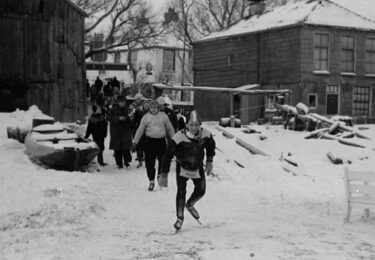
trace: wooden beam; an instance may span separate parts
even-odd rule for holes
[[[196,86],[173,86],[157,83],[152,85],[154,86],[152,87],[163,89],[173,90],[192,91],[200,91],[215,92],[228,93],[237,94],[258,95],[279,94],[291,94],[291,90],[287,89],[273,90],[246,90],[242,88],[241,89],[237,88],[222,88],[218,87]],[[250,84],[249,87],[251,86]]]

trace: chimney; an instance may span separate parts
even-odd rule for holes
[[[263,14],[263,13],[265,9],[266,4],[265,4],[264,0],[249,0],[249,14],[250,18],[252,16],[259,15]]]

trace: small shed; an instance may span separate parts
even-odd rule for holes
[[[37,105],[43,112],[52,116],[61,121],[72,121],[84,118],[87,112],[87,102],[85,94],[85,77],[86,79],[84,48],[84,21],[86,13],[69,0],[2,0],[0,7],[0,32],[2,36],[0,40],[0,111],[13,111],[16,107],[25,108],[31,105]]]

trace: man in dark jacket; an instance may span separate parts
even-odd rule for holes
[[[103,159],[104,143],[105,138],[107,135],[107,123],[102,113],[97,112],[97,108],[96,106],[92,106],[92,112],[93,112],[89,119],[87,128],[85,138],[89,138],[90,135],[92,135],[94,141],[98,146],[100,150],[99,154],[97,156],[98,163],[102,166],[108,165],[103,161]]]
[[[129,116],[129,110],[125,103],[125,99],[123,96],[119,96],[117,103],[114,103],[108,113],[108,119],[110,123],[110,133],[111,137],[110,142],[110,149],[114,150],[114,152],[116,163],[119,169],[123,168],[124,164],[127,168],[132,159],[130,151],[132,147],[132,124],[131,120]]]
[[[206,186],[205,171],[208,175],[212,174],[213,164],[213,158],[215,154],[215,142],[210,132],[200,126],[200,121],[195,110],[191,114],[187,124],[187,129],[179,130],[173,137],[162,160],[161,176],[159,180],[160,187],[167,187],[167,178],[170,167],[170,162],[174,155],[176,156],[177,167],[176,168],[177,193],[176,200],[176,208],[177,220],[174,226],[177,231],[181,228],[184,218],[184,207],[197,221],[199,218],[199,214],[193,205],[205,195]],[[194,190],[189,199],[186,202],[186,188],[188,179],[192,179],[194,186]],[[203,164],[204,158],[206,156],[206,165],[204,170]]]

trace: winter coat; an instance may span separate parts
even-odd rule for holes
[[[180,164],[182,168],[189,170],[197,170],[202,166],[206,151],[206,162],[212,162],[215,154],[215,147],[216,145],[211,133],[207,130],[203,128],[200,128],[197,134],[194,138],[189,138],[186,133],[187,133],[186,128],[178,132],[173,136],[171,141],[168,145],[168,148],[162,160],[162,173],[168,173],[170,169],[170,164],[171,160],[174,155],[176,156],[176,161]]]
[[[134,112],[133,119],[133,123],[132,128],[133,134],[134,136],[140,124],[142,118],[145,113],[145,112],[143,109],[143,102],[137,105],[133,102],[130,106],[130,110],[133,110]]]
[[[111,134],[110,142],[110,149],[117,150],[124,150],[131,149],[132,145],[132,131],[131,127],[132,123],[129,117],[128,112],[128,107],[121,108],[118,104],[113,104],[112,108],[108,111],[108,119],[110,123],[110,136]],[[124,117],[127,118],[123,121],[120,121],[120,117]]]
[[[179,130],[178,129],[178,120],[176,115],[174,111],[166,107],[165,109],[164,107],[164,113],[167,114],[168,117],[175,131]]]
[[[88,126],[86,130],[86,133],[85,138],[87,138],[91,135],[93,136],[93,140],[96,141],[104,140],[107,135],[107,125],[108,125],[103,114],[99,113],[95,113],[90,116],[88,123]]]

